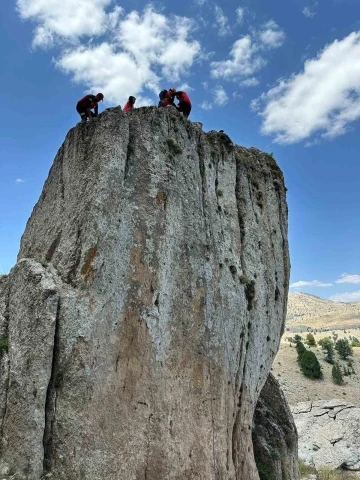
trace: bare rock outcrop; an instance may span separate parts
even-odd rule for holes
[[[308,464],[318,469],[322,467],[329,467],[333,469],[341,469],[360,472],[360,408],[341,400],[324,401],[302,402],[291,408],[299,435],[299,456]]]
[[[253,432],[252,436],[253,442],[255,459],[261,480],[295,480],[299,479],[299,470],[297,453],[298,447],[296,427],[284,395],[275,377],[270,373],[264,387],[263,388],[255,410]]]
[[[94,122],[76,125],[68,134],[57,155],[41,195],[23,234],[17,266],[10,272],[4,291],[4,327],[8,345],[3,364],[6,371],[6,396],[2,415],[0,471],[17,479],[38,480],[42,473],[50,472],[56,480],[139,480],[186,479],[259,480],[253,454],[252,429],[254,410],[266,380],[284,328],[289,274],[285,189],[282,174],[270,154],[235,146],[223,132],[202,132],[201,125],[187,121],[173,109],[142,108],[127,114],[116,108],[106,111]]]

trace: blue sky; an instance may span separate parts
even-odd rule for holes
[[[193,101],[192,120],[203,122],[205,130],[224,129],[239,145],[252,146],[273,153],[284,172],[288,191],[289,213],[289,236],[292,266],[291,291],[301,291],[341,301],[360,301],[360,218],[359,214],[360,168],[360,5],[358,0],[286,0],[279,1],[258,0],[230,1],[192,0],[150,3],[140,0],[18,0],[13,2],[5,1],[0,19],[1,80],[0,153],[2,184],[0,191],[0,272],[5,273],[14,265],[21,235],[33,207],[39,196],[53,159],[67,132],[79,119],[75,109],[76,102],[84,93],[102,91],[105,96],[104,108],[124,103],[129,95],[136,95],[139,105],[156,104],[158,91],[172,86],[186,90]]]

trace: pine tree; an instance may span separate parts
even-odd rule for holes
[[[312,333],[308,333],[306,337],[306,341],[307,345],[311,347],[312,346],[316,346],[316,342],[313,334]]]
[[[322,373],[320,364],[315,354],[311,351],[306,350],[302,354],[300,360],[300,367],[305,376],[312,378],[322,378]]]
[[[341,358],[345,360],[350,356],[353,354],[352,348],[350,345],[348,340],[344,338],[345,339],[341,339],[336,342],[335,349],[337,350],[340,357]]]
[[[296,348],[298,355],[297,361],[300,362],[302,357],[303,353],[307,351],[303,343],[299,341],[299,342],[296,343]]]
[[[325,361],[326,361],[331,364],[334,364],[335,353],[334,349],[333,344],[329,337],[325,337],[318,342],[322,349],[325,355]]]
[[[341,370],[341,369],[338,363],[335,363],[332,368],[332,378],[334,383],[338,385],[344,384],[343,383],[343,376]]]

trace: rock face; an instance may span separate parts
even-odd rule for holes
[[[173,109],[142,108],[126,114],[116,107],[105,112],[95,121],[73,127],[59,151],[22,239],[18,262],[0,290],[2,311],[1,332],[8,345],[1,353],[1,381],[6,393],[1,395],[1,473],[29,480],[39,479],[43,472],[51,472],[56,480],[138,480],[187,479],[258,480],[251,437],[254,410],[284,329],[289,272],[286,199],[282,173],[271,156],[254,149],[236,148],[224,133],[202,131],[201,125],[187,121]]]
[[[260,480],[297,480],[299,477],[299,470],[297,453],[298,447],[296,427],[291,414],[290,409],[276,379],[270,374],[259,398],[255,412],[254,419],[253,436],[254,453],[257,466],[260,476]]]
[[[316,469],[326,466],[334,469],[341,469],[353,471],[360,471],[360,408],[340,400],[333,400],[329,401],[324,401],[302,402],[293,407],[292,410],[299,435],[299,457],[303,459],[306,463],[313,465]]]

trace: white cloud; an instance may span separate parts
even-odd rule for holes
[[[37,24],[34,34],[33,46],[51,46],[57,38],[65,39],[75,42],[80,36],[89,36],[100,35],[106,30],[108,21],[113,22],[113,18],[109,18],[104,9],[111,4],[112,0],[17,0],[17,8],[21,18],[34,20]],[[120,13],[119,7],[114,12]]]
[[[279,48],[283,43],[285,39],[285,34],[276,23],[272,20],[264,24],[259,34],[261,43],[264,47],[273,48]]]
[[[203,6],[206,2],[208,0],[194,0],[194,3],[199,6]]]
[[[322,138],[330,139],[343,134],[347,131],[351,123],[360,118],[360,32],[354,32],[341,40],[336,40],[325,48],[316,58],[306,61],[303,72],[293,75],[289,78],[279,81],[278,85],[271,89],[252,104],[253,108],[260,110],[259,114],[263,117],[262,134],[275,135],[275,142],[285,144],[295,143],[317,134]]]
[[[214,92],[214,101],[215,105],[222,106],[226,105],[228,102],[228,96],[224,88],[220,85],[215,88],[213,92]]]
[[[341,302],[359,302],[360,300],[360,290],[358,291],[353,292],[338,294],[336,294],[330,297],[330,300]]]
[[[311,6],[307,6],[303,9],[302,13],[306,16],[305,17],[309,18],[313,18],[316,14],[315,10]]]
[[[208,89],[209,85],[208,87],[208,82],[202,82],[202,84],[205,90],[209,90]]]
[[[244,20],[245,13],[245,9],[241,7],[238,7],[236,10],[237,19],[237,23],[242,24]]]
[[[334,283],[345,283],[356,284],[360,284],[360,275],[356,274],[349,274],[345,273],[340,276],[340,278]]]
[[[290,284],[290,288],[298,288],[307,286],[318,287],[329,287],[333,285],[332,283],[324,283],[317,280],[312,280],[314,281],[299,281],[295,283]]]
[[[215,9],[216,23],[218,28],[218,32],[220,36],[225,36],[231,34],[231,29],[228,23],[228,19],[223,12],[223,10],[217,5],[215,5]]]
[[[25,180],[21,178],[18,178],[14,181],[18,184],[26,182],[25,181]]]
[[[250,77],[250,78],[244,80],[240,82],[240,86],[247,87],[257,86],[259,84],[259,80],[258,79],[254,77]]]
[[[250,76],[265,66],[267,62],[263,57],[264,53],[270,49],[277,48],[284,42],[285,35],[274,21],[269,21],[261,27],[259,31],[254,30],[249,34],[238,39],[233,45],[230,52],[229,59],[221,61],[216,61],[211,63],[211,75],[215,78],[224,78],[228,80],[237,79],[240,77]]]
[[[84,84],[92,91],[104,91],[106,101],[124,103],[130,94],[137,96],[137,105],[141,105],[141,92],[145,88],[158,93],[162,77],[171,82],[178,82],[182,76],[186,75],[188,70],[196,59],[201,49],[199,42],[189,39],[193,24],[191,20],[181,17],[169,17],[155,12],[150,7],[141,15],[137,12],[130,12],[119,24],[117,33],[113,35],[112,41],[105,41],[99,44],[74,47],[64,51],[56,62],[57,67],[71,75],[76,83]]]
[[[193,89],[189,84],[185,83],[181,83],[183,84],[177,86],[176,89],[178,91],[182,91],[189,92],[194,91],[194,87]]]
[[[213,107],[211,103],[204,101],[198,106],[204,110],[211,110]]]
[[[222,61],[215,61],[211,63],[211,73],[212,77],[217,78],[233,79],[238,77],[251,75],[265,65],[266,61],[260,56],[256,54],[257,50],[256,46],[254,44],[249,34],[237,40],[234,44],[230,52],[230,59]]]

